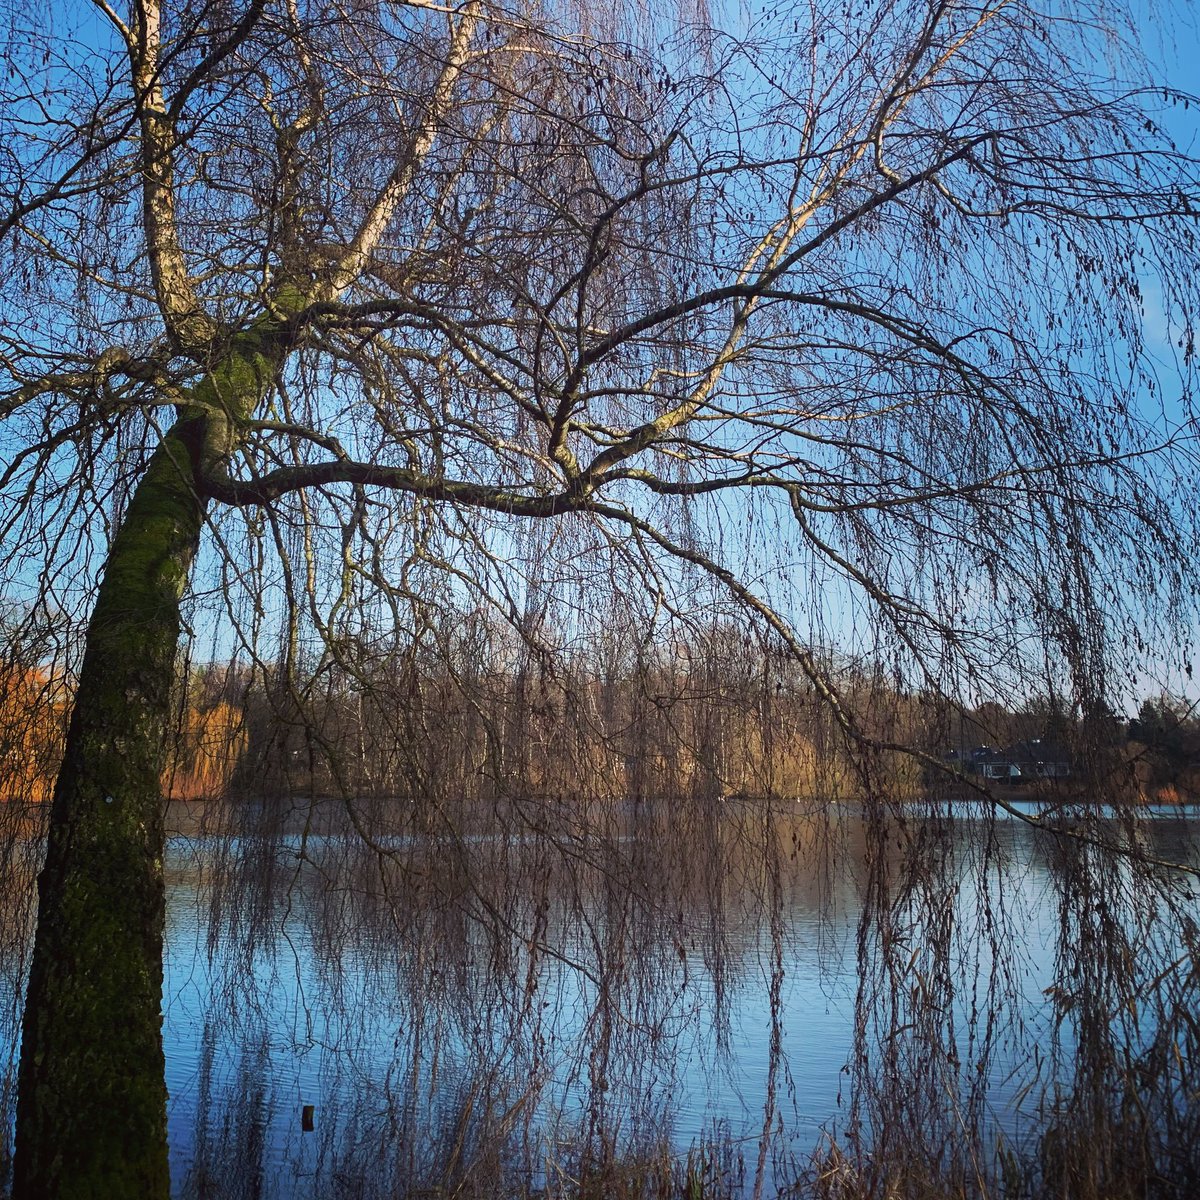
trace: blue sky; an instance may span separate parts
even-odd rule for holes
[[[1172,88],[1200,92],[1200,24],[1195,11],[1190,5],[1141,3],[1134,13],[1143,50],[1159,67],[1161,76]],[[1145,327],[1156,357],[1161,364],[1162,404],[1168,421],[1172,414],[1172,404],[1178,412],[1178,385],[1173,366],[1174,346],[1178,333],[1165,316],[1155,290],[1148,286],[1146,292]],[[1182,147],[1200,148],[1197,119],[1200,105],[1186,109],[1165,104],[1161,114],[1162,121]],[[1164,686],[1173,690],[1195,690],[1200,684],[1188,684],[1182,672],[1174,667],[1161,676],[1148,673],[1136,686],[1142,692],[1153,692]],[[836,613],[830,623],[844,627],[849,618],[843,613]],[[736,523],[744,520],[744,511],[740,510],[730,518]],[[1144,402],[1157,408],[1159,400],[1146,396]],[[1061,0],[1065,7],[1071,10],[1074,0]],[[52,5],[51,12],[64,12],[63,7]],[[836,603],[831,586],[830,597]]]

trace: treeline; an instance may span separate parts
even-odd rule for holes
[[[686,642],[622,648],[615,636],[584,646],[548,647],[505,630],[467,624],[429,645],[376,655],[347,647],[287,674],[216,665],[191,674],[188,713],[210,714],[213,730],[238,711],[241,753],[229,781],[234,792],[344,792],[369,795],[451,796],[483,800],[504,797],[791,795],[844,793],[855,786],[838,721],[793,664],[730,627],[718,627]],[[175,795],[206,773],[218,778],[226,763],[210,763],[212,736],[178,756]],[[915,732],[923,720],[919,704],[893,697],[876,732],[898,740]],[[871,682],[846,680],[847,702],[859,707]],[[920,779],[920,770],[909,768],[912,785]]]
[[[1143,701],[1136,717],[1128,723],[1127,749],[1138,788],[1146,798],[1168,803],[1200,801],[1200,705],[1164,695]]]
[[[173,798],[340,793],[368,796],[456,797],[460,799],[715,796],[848,797],[876,785],[898,799],[955,788],[953,772],[973,747],[1037,739],[1066,747],[1074,775],[1150,800],[1183,800],[1200,795],[1200,721],[1192,708],[1168,697],[1147,700],[1128,724],[1109,713],[1080,717],[1051,697],[1008,707],[993,701],[965,711],[932,696],[900,689],[889,676],[849,663],[827,663],[844,708],[872,744],[911,747],[925,760],[887,749],[867,753],[845,733],[838,715],[787,655],[727,624],[693,632],[686,640],[632,644],[614,631],[564,646],[468,618],[421,642],[399,647],[344,642],[289,666],[232,662],[180,669],[177,730],[164,770],[164,792]],[[70,681],[45,669],[11,664],[0,672],[0,794],[40,802],[50,795],[70,708]]]
[[[11,656],[0,659],[0,799],[20,798],[39,803],[50,799],[61,759],[72,695],[69,683],[60,675],[44,667],[30,665]]]

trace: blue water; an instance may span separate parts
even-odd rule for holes
[[[846,1122],[859,969],[855,932],[863,897],[853,814],[843,816],[840,867],[810,847],[785,858],[773,906],[754,872],[728,882],[717,898],[639,929],[639,911],[613,911],[610,895],[558,922],[559,958],[543,955],[531,975],[519,929],[502,931],[518,947],[495,981],[497,936],[463,922],[453,938],[411,939],[401,913],[395,951],[383,923],[361,918],[354,886],[337,880],[340,840],[306,846],[318,866],[295,866],[297,840],[281,837],[265,847],[278,872],[275,903],[255,922],[233,920],[250,941],[214,926],[211,862],[240,848],[203,836],[174,840],[169,848],[165,1024],[172,1173],[179,1195],[313,1196],[386,1193],[388,1178],[439,1180],[447,1159],[461,1172],[491,1132],[534,1164],[541,1180],[570,1169],[568,1143],[586,1133],[590,1115],[626,1149],[665,1140],[680,1156],[706,1139],[725,1138],[741,1156],[747,1189],[752,1190],[765,1135],[769,1146],[766,1185]],[[1054,1077],[1042,1058],[1056,1028],[1069,1057],[1070,1027],[1057,1024],[1050,996],[1059,926],[1056,881],[1047,836],[1009,817],[986,825],[957,805],[956,843],[992,839],[986,859],[963,853],[947,905],[954,924],[956,1068],[948,1069],[948,1095],[974,1070],[968,1012],[995,961],[981,924],[999,920],[1011,970],[1005,978],[1007,1023],[992,1041],[987,1066],[989,1120],[1015,1142],[1036,1125],[1037,1102]],[[1197,813],[1147,812],[1147,834],[1162,857],[1194,855]],[[910,908],[914,947],[907,986],[924,987],[920,946],[927,910],[898,897],[893,912],[901,934]],[[618,979],[607,1006],[599,1002],[606,967]],[[304,1105],[314,1106],[315,1130],[301,1129]],[[779,818],[788,829],[810,821],[804,814]],[[772,1013],[781,1051],[772,1070]],[[503,854],[521,854],[521,841],[511,838]],[[415,963],[422,946],[433,961]]]
[[[629,824],[576,834],[390,834],[374,850],[399,861],[393,876],[344,829],[300,836],[295,821],[206,835],[206,817],[179,809],[168,851],[164,1017],[171,1171],[177,1197],[391,1197],[401,1188],[452,1191],[476,1180],[507,1179],[536,1190],[575,1178],[582,1146],[625,1161],[721,1146],[721,1169],[747,1196],[790,1184],[814,1151],[892,1118],[876,1106],[853,1107],[856,1083],[881,1079],[899,1098],[900,1122],[982,1128],[980,1144],[1033,1145],[1056,1093],[1070,1090],[1074,1051],[1069,945],[1099,910],[1067,893],[1057,839],[1009,815],[958,803],[907,816],[887,832],[889,879],[879,918],[859,943],[859,919],[871,894],[862,816],[851,808],[659,812],[644,836]],[[1153,989],[1182,970],[1180,920],[1200,919],[1196,878],[1162,869],[1165,891],[1134,885],[1135,873],[1120,864],[1102,877],[1146,984],[1132,1016],[1113,1013],[1133,1053],[1151,1036]],[[1135,830],[1100,823],[1098,832],[1160,860],[1200,863],[1200,810],[1145,809]],[[0,1020],[9,1032],[8,1089],[11,1085],[24,931],[0,943]],[[941,846],[942,871],[929,889],[903,872],[907,847],[920,857]],[[918,1023],[940,1049],[931,1061],[916,1036]],[[949,816],[942,840],[922,840]]]

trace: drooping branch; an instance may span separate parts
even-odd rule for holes
[[[914,760],[927,770],[953,779],[956,784],[1025,825],[1050,835],[1102,849],[1106,854],[1132,859],[1151,867],[1183,872],[1200,880],[1200,866],[1163,858],[1146,852],[1144,848],[1116,843],[1083,829],[1067,827],[1018,806],[976,778],[961,774],[957,768],[913,745],[871,735],[864,730],[853,709],[842,696],[835,680],[820,666],[811,650],[800,641],[792,624],[727,568],[699,550],[676,542],[655,526],[621,507],[596,503],[588,506],[593,515],[624,524],[677,559],[692,564],[721,583],[746,609],[757,614],[778,636],[833,715],[850,745],[871,753],[892,752]]]

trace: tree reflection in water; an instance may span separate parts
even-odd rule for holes
[[[374,843],[368,846],[339,802],[174,807],[168,878],[166,1027],[173,1169],[177,1194],[196,1197],[589,1194],[769,1194],[798,1182],[824,1195],[1184,1195],[1197,1170],[1196,905],[1183,875],[1137,869],[1124,859],[971,807],[818,806],[684,797],[672,804],[442,804],[439,828],[421,828],[411,805],[365,802],[353,816]],[[29,839],[15,839],[6,866],[9,900],[3,959],[9,1046],[17,1023],[17,984],[28,939]],[[1197,861],[1188,817],[1117,818],[1098,809],[1090,827],[1097,837],[1128,840],[1143,856]],[[302,1105],[315,1105],[315,1130],[302,1131]],[[3,1092],[11,1120],[13,1056]]]

